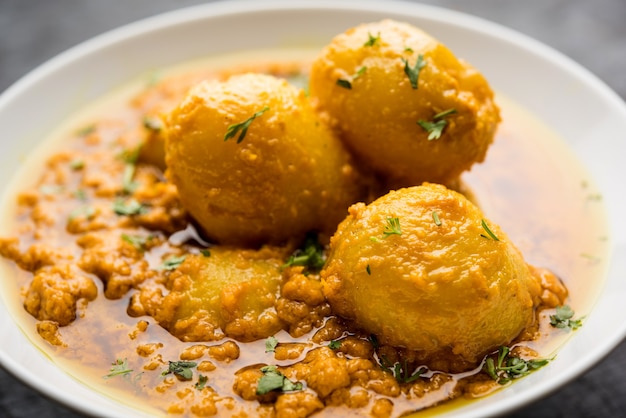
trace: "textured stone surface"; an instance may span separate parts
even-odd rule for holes
[[[504,25],[526,34],[562,52],[580,63],[604,81],[622,97],[626,98],[626,3],[622,0],[445,0],[439,1],[425,0],[421,2],[436,5],[478,16]],[[204,2],[196,0],[128,0],[115,2],[98,0],[0,0],[0,92],[5,89],[25,73],[62,51],[93,36],[126,23],[172,9]],[[626,379],[623,372],[626,368],[626,343],[622,343],[614,352],[591,370],[563,388],[541,400],[511,415],[513,417],[621,417],[626,412]],[[43,397],[0,369],[0,417],[75,417],[80,416]]]

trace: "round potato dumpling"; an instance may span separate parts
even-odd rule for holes
[[[494,136],[499,119],[499,111],[493,100],[493,94],[483,76],[469,65],[457,59],[449,49],[424,32],[410,25],[389,20],[375,23],[363,24],[336,36],[313,63],[310,78],[310,94],[317,100],[319,108],[329,114],[331,122],[337,127],[349,149],[366,164],[393,184],[406,186],[419,185],[424,181],[444,183],[454,180],[475,163],[483,160]]]
[[[271,243],[280,243],[291,238],[301,238],[307,231],[316,230],[330,234],[344,217],[348,206],[359,200],[362,188],[350,155],[341,142],[319,118],[303,91],[276,77],[250,73],[231,77],[224,82],[203,82],[191,89],[185,99],[169,114],[166,143],[166,160],[169,177],[178,188],[181,202],[209,238],[220,243],[249,246]]]
[[[348,217],[339,226],[331,241],[327,264],[321,273],[324,293],[335,313],[354,322],[360,328],[377,336],[382,343],[419,351],[427,358],[436,359],[449,358],[457,364],[475,365],[488,352],[509,343],[535,320],[535,307],[540,303],[541,287],[539,279],[534,276],[519,252],[499,227],[486,220],[480,210],[462,195],[439,185],[425,184],[391,192],[368,205],[359,202],[350,208]]]
[[[285,256],[281,251],[266,248],[256,251],[213,247],[210,251],[210,255],[187,255],[181,265],[170,275],[168,287],[171,291],[156,303],[150,304],[155,311],[149,313],[169,332],[183,341],[216,341],[226,337],[234,338],[240,341],[252,341],[270,336],[281,330],[284,324],[273,307],[280,296],[280,288],[284,281],[280,267]]]

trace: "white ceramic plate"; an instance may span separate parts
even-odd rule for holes
[[[565,140],[591,173],[604,199],[609,216],[611,256],[605,288],[582,329],[575,333],[549,366],[489,397],[448,413],[455,416],[486,416],[504,413],[532,401],[566,383],[591,367],[620,342],[626,333],[626,312],[623,308],[626,292],[626,197],[622,181],[626,178],[626,166],[622,162],[626,152],[626,106],[614,93],[590,73],[552,49],[506,28],[469,16],[429,6],[392,2],[359,2],[318,0],[313,2],[268,1],[215,3],[166,14],[123,27],[88,41],[56,57],[21,79],[0,97],[0,124],[3,134],[0,150],[0,184],[7,184],[18,167],[20,159],[36,146],[40,139],[77,109],[140,74],[187,60],[225,52],[282,46],[321,45],[350,26],[383,18],[390,18],[409,22],[425,29],[483,72],[493,88],[530,110]],[[79,411],[98,416],[142,416],[137,412],[87,388],[59,369],[27,340],[11,317],[7,308],[9,295],[3,295],[0,306],[0,364],[19,378],[43,393]]]

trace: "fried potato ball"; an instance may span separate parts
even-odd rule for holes
[[[463,196],[440,185],[426,184],[391,192],[368,205],[357,203],[349,209],[350,214],[339,226],[331,241],[328,261],[322,272],[323,290],[334,312],[353,321],[364,330],[377,336],[382,343],[420,351],[428,358],[455,357],[474,365],[487,353],[513,340],[526,327],[532,324],[535,318],[534,309],[540,302],[541,286],[516,248],[498,226],[488,221],[477,207]]]
[[[494,136],[499,119],[499,111],[493,100],[493,93],[483,76],[468,64],[457,59],[449,49],[424,32],[410,25],[389,20],[361,25],[336,36],[313,63],[310,78],[310,93],[318,102],[320,109],[328,113],[348,147],[366,164],[392,183],[407,186],[418,185],[425,181],[443,183],[453,180],[475,163],[483,160]]]
[[[290,238],[301,238],[307,231],[316,230],[331,234],[345,215],[348,206],[359,200],[362,188],[350,155],[341,142],[319,118],[304,92],[273,76],[250,73],[231,77],[226,82],[204,82],[193,88],[182,102],[169,116],[166,150],[168,175],[179,190],[181,202],[199,224],[208,237],[221,243],[250,246],[268,243],[280,243]]]
[[[155,304],[153,315],[162,326],[183,341],[216,341],[226,337],[234,338],[240,341],[252,341],[270,336],[282,329],[284,323],[278,316],[274,306],[280,295],[280,288],[284,280],[280,268],[284,255],[281,251],[265,248],[258,250],[246,250],[215,247],[210,250],[210,255],[187,255],[184,261],[170,276],[169,292],[159,303]]]

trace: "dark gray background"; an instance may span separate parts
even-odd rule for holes
[[[626,0],[425,0],[421,3],[437,5],[482,17],[510,27],[537,39],[569,56],[590,70],[617,92],[622,98],[626,98]],[[197,0],[0,0],[0,93],[25,73],[62,51],[93,36],[126,23],[162,12],[186,6],[206,2]],[[515,413],[511,417],[626,417],[626,343],[622,343],[610,356],[578,379],[542,400]],[[46,399],[0,369],[0,417],[74,417],[79,416]]]

